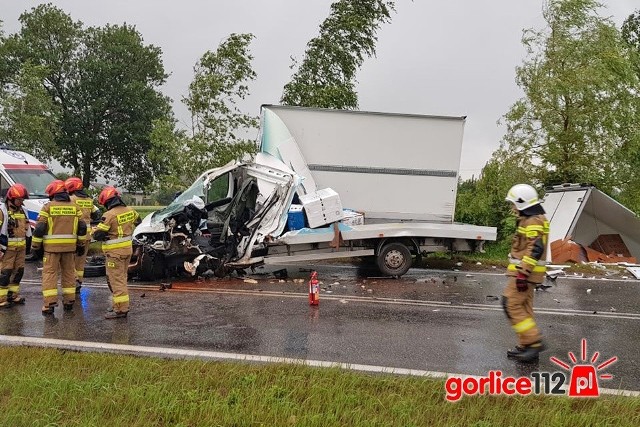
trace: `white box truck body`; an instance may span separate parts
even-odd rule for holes
[[[280,159],[303,178],[302,191],[309,192],[324,188],[331,188],[339,194],[344,207],[364,212],[367,222],[420,221],[453,223],[465,118],[304,108],[266,105],[262,107],[261,150]]]

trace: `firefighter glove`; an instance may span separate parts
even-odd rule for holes
[[[519,272],[516,278],[516,286],[518,291],[521,292],[525,292],[528,290],[528,286],[529,284],[527,280],[527,276],[522,273]]]

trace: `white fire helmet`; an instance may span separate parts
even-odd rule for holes
[[[505,200],[513,203],[519,211],[521,211],[539,203],[540,203],[537,191],[531,186],[527,184],[517,184],[510,188],[508,192]]]

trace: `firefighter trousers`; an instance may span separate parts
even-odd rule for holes
[[[20,282],[24,274],[25,258],[25,249],[23,248],[18,250],[7,250],[0,263],[0,303],[19,298]]]
[[[534,319],[533,307],[533,303],[535,284],[529,284],[527,291],[521,292],[517,290],[515,277],[509,277],[509,281],[503,293],[502,300],[503,308],[514,330],[518,336],[519,346],[527,346],[539,342],[542,338],[538,328]]]
[[[131,255],[114,255],[106,253],[106,263],[107,283],[112,293],[113,305],[112,307],[115,312],[129,312],[129,297],[127,285],[127,277],[128,267]]]
[[[83,281],[85,264],[87,256],[89,249],[89,244],[86,244],[83,254],[79,255],[75,254],[75,272],[76,280],[80,283],[84,282]]]
[[[75,302],[75,275],[74,252],[45,252],[43,258],[42,289],[45,307],[58,302],[58,288],[57,290],[58,277],[61,276],[61,283],[63,300],[63,304],[71,304]]]

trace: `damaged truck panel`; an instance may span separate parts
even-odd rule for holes
[[[135,250],[130,272],[146,280],[169,275],[224,275],[230,272],[261,264],[348,257],[373,256],[383,274],[400,276],[408,270],[414,256],[427,252],[452,250],[469,251],[481,249],[483,241],[496,239],[496,228],[452,223],[464,118],[400,115],[266,106],[262,108],[261,149],[254,161],[230,163],[202,174],[191,187],[164,209],[147,217],[134,233]],[[288,214],[296,197],[302,200],[323,192],[343,201],[334,200],[340,214],[313,227],[290,228]],[[356,224],[342,222],[342,206],[357,212],[363,222]],[[349,145],[350,149],[339,151],[336,147]],[[357,156],[345,155],[353,150],[360,152]],[[330,184],[337,188],[321,190]],[[309,163],[310,158],[319,163]]]
[[[593,186],[582,184],[565,184],[547,188],[542,204],[550,221],[550,229],[549,244],[559,240],[568,239],[585,247],[589,247],[602,235],[619,235],[633,257],[640,259],[640,220],[633,212]],[[548,261],[552,261],[552,250],[547,250]]]

